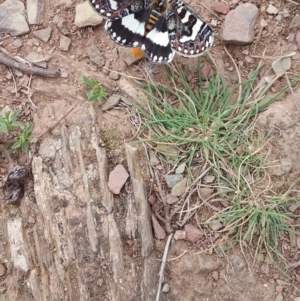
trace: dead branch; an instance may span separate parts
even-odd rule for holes
[[[57,70],[45,69],[43,68],[30,66],[22,63],[17,62],[11,59],[0,53],[0,63],[1,63],[9,67],[17,69],[25,73],[38,75],[43,76],[54,77],[58,77],[60,74],[61,73]]]

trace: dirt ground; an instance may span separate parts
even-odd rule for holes
[[[67,75],[63,78],[45,78],[34,76],[30,84],[31,101],[24,92],[16,91],[15,87],[23,77],[0,64],[0,111],[7,106],[12,110],[21,109],[23,122],[33,122],[34,126],[33,136],[38,137],[46,132],[49,125],[53,125],[74,106],[74,111],[70,113],[69,126],[84,123],[81,112],[87,110],[90,105],[86,102],[85,87],[79,84],[79,77],[84,75],[102,79],[110,94],[125,90],[132,85],[126,84],[131,81],[126,75],[137,77],[145,77],[145,72],[139,63],[129,67],[116,56],[116,50],[120,48],[110,40],[104,29],[104,22],[98,26],[78,29],[74,24],[75,6],[80,1],[45,0],[45,14],[41,25],[30,26],[31,33],[20,37],[23,46],[18,49],[13,47],[14,37],[4,39],[2,45],[9,53],[25,57],[34,49],[44,54],[52,53],[53,57],[48,63],[48,68],[61,70]],[[211,251],[205,252],[206,241],[196,245],[182,241],[173,242],[170,249],[169,258],[181,257],[168,263],[165,272],[165,281],[170,285],[170,290],[163,294],[162,300],[187,301],[205,300],[216,301],[249,301],[259,300],[264,301],[275,300],[300,301],[300,247],[292,246],[287,242],[282,242],[282,250],[291,265],[289,272],[290,279],[286,278],[264,260],[256,262],[252,268],[252,253],[245,248],[243,254],[238,247],[226,253],[217,255]],[[300,75],[300,54],[295,41],[287,39],[290,33],[300,33],[300,29],[288,29],[291,20],[300,10],[287,0],[248,0],[260,8],[260,14],[255,29],[255,41],[250,45],[244,46],[230,45],[227,48],[238,65],[243,79],[256,67],[262,56],[267,57],[264,61],[267,70],[275,58],[287,51],[297,51],[298,57],[292,61],[291,73]],[[260,114],[256,126],[263,131],[270,132],[273,138],[268,148],[270,160],[279,160],[280,164],[274,167],[272,177],[283,176],[287,182],[291,183],[300,176],[300,162],[299,158],[300,140],[300,114],[291,95],[286,95]],[[107,132],[112,133],[115,143],[108,146],[109,172],[115,165],[126,161],[123,142],[131,140],[136,130],[129,120],[129,108],[124,104],[104,113],[98,105],[94,103],[93,108],[98,116],[98,126],[103,139]],[[224,51],[220,38],[220,33],[223,16],[216,16],[206,9],[201,4],[211,8],[215,1],[208,0],[189,0],[187,4],[209,24],[213,18],[218,20],[218,26],[214,27],[215,43],[210,52],[224,76],[230,83],[236,83],[237,76],[231,60]],[[0,144],[0,174],[3,182],[11,166],[29,163],[29,156],[16,151],[6,151]],[[58,15],[66,20],[65,28],[72,41],[71,48],[67,53],[58,49],[60,33],[52,21]],[[50,24],[53,30],[49,43],[38,42],[35,46],[27,41],[34,39],[32,31],[45,28]],[[105,59],[105,68],[99,68],[91,62],[87,54],[87,47],[94,43]],[[278,21],[265,12],[269,4],[276,6],[279,11],[290,10],[290,15]],[[166,79],[163,66],[157,65],[151,77],[155,82],[164,84]],[[54,146],[49,142],[61,133],[54,131],[45,135],[50,144],[42,140],[40,143],[49,153]],[[161,258],[165,243],[155,239],[155,251],[157,258]],[[18,211],[9,212],[7,207],[2,207],[1,218],[19,216]],[[120,72],[122,78],[116,81],[109,79],[107,69]],[[126,199],[126,191],[122,191],[116,212],[123,217],[122,200]],[[190,68],[191,60],[176,55],[175,61]],[[260,36],[260,23],[263,18],[268,24]],[[134,256],[134,252],[129,251],[125,257],[129,265]],[[5,278],[0,278],[2,293],[6,288]],[[275,90],[285,85],[285,80],[281,78]],[[151,178],[146,177],[147,191],[150,191]],[[233,8],[239,0],[225,1]],[[86,147],[85,161],[92,160]],[[125,246],[129,238],[124,235],[121,240]],[[100,296],[90,300],[108,300]],[[300,91],[297,87],[294,91],[299,98]],[[43,300],[59,300],[48,297]],[[298,206],[295,213],[300,213]],[[61,172],[55,168],[55,173]],[[195,257],[194,252],[200,252]]]

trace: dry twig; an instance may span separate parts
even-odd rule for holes
[[[38,75],[43,76],[54,77],[58,77],[60,74],[61,73],[57,70],[46,69],[38,67],[29,66],[25,64],[17,62],[10,58],[0,53],[0,63],[1,63],[9,67],[17,69],[25,73]]]
[[[161,266],[159,273],[159,277],[158,288],[156,298],[155,300],[158,301],[160,300],[160,294],[162,286],[162,283],[164,279],[164,270],[167,259],[167,256],[170,244],[172,239],[173,233],[171,233],[168,237],[165,247],[162,259]]]

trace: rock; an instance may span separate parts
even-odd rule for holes
[[[272,63],[272,68],[274,72],[278,75],[284,74],[283,73],[291,68],[291,58],[289,57],[283,57],[278,59]]]
[[[68,51],[70,48],[71,43],[71,39],[63,35],[61,35],[59,48],[63,51]]]
[[[121,98],[121,96],[117,94],[114,94],[110,96],[105,102],[102,107],[102,111],[108,110],[116,106],[119,102]]]
[[[12,46],[16,48],[19,48],[23,46],[21,45],[23,45],[21,40],[19,39],[17,39],[13,41]]]
[[[91,61],[100,67],[103,67],[105,62],[103,57],[98,48],[93,44],[87,48],[87,53]]]
[[[297,248],[300,250],[300,236],[299,236],[296,241]]]
[[[25,9],[24,5],[21,1],[17,0],[8,0],[0,4],[0,34],[5,33],[9,34],[13,36],[17,36],[25,34],[30,31],[25,15]]]
[[[148,201],[152,206],[155,202],[156,204],[156,197],[152,195],[150,196],[149,196]]]
[[[165,197],[165,202],[170,205],[174,204],[174,203],[178,202],[179,198],[175,196],[174,196],[171,194],[167,194]],[[174,188],[176,186],[175,184]]]
[[[165,283],[162,288],[162,292],[167,293],[169,292],[170,288],[168,283]]]
[[[0,277],[2,277],[7,273],[7,269],[1,262],[0,264]]]
[[[216,231],[220,230],[223,226],[223,224],[219,221],[215,220],[213,221],[209,224],[210,228],[214,231]]]
[[[60,68],[60,76],[63,78],[67,78],[68,77],[68,73],[66,69],[64,68]]]
[[[195,277],[199,277],[199,274],[203,275],[211,273],[215,270],[217,270],[220,266],[220,262],[218,259],[214,258],[214,259],[202,253],[196,254],[193,253],[195,252],[191,252],[187,253],[179,259],[176,263],[177,266],[178,264],[178,268],[182,273],[184,275],[189,275],[187,276],[195,275]],[[211,298],[206,299],[198,298],[194,300],[207,300]],[[220,299],[225,301],[225,297],[224,299]],[[231,300],[229,299],[226,298],[226,300]],[[183,300],[187,300],[189,299],[185,299]]]
[[[276,279],[278,280],[276,281],[278,285],[282,285],[283,286],[287,284],[286,282],[280,279]]]
[[[60,32],[64,35],[68,35],[69,33],[69,32],[66,21],[64,18],[59,16],[60,15],[55,15],[53,19],[53,23],[56,25]]]
[[[285,287],[281,285],[277,285],[275,289],[277,293],[282,293],[282,292],[284,288]]]
[[[172,195],[176,197],[179,197],[180,196],[185,192],[187,184],[187,177],[185,177],[185,178],[176,184],[174,186],[172,189]]]
[[[184,172],[186,165],[187,164],[183,163],[181,164],[176,168],[175,173],[176,174],[182,174]]]
[[[200,239],[203,235],[203,233],[200,229],[196,227],[191,224],[187,224],[184,226],[184,230],[186,233],[186,240],[191,242],[194,243]]]
[[[176,184],[183,180],[183,176],[180,174],[176,175],[167,175],[165,176],[165,180],[167,184],[167,185],[169,188],[173,188]]]
[[[156,218],[153,214],[152,217],[152,227],[153,225],[154,234],[156,238],[161,240],[165,239],[166,235],[166,234],[165,230],[161,227]]]
[[[227,15],[230,10],[230,7],[226,4],[222,2],[218,2],[214,4],[212,8],[213,8],[213,10],[217,12],[222,14]]]
[[[111,71],[109,74],[109,78],[113,80],[118,80],[120,78],[120,74],[119,73],[115,71]]]
[[[140,59],[132,55],[131,50],[130,48],[126,47],[120,47],[119,50],[119,55],[120,59],[124,61],[128,66],[132,65],[140,60]]]
[[[245,3],[238,6],[233,10],[232,10],[226,15],[225,20],[222,27],[222,38],[224,43],[248,44],[252,42],[254,38],[254,26],[259,14],[258,8],[254,5],[250,3]]]
[[[129,176],[128,172],[126,170],[123,166],[124,165],[119,164],[110,172],[109,177],[108,184],[108,188],[111,192],[115,194],[119,194],[121,189],[127,180]]]
[[[49,28],[34,31],[33,34],[33,36],[46,43],[47,42],[49,41],[52,31],[52,28],[51,27],[47,27]]]
[[[219,279],[219,273],[217,271],[213,271],[212,276],[212,278],[216,281],[220,280]]]
[[[89,1],[85,1],[76,5],[75,10],[75,24],[77,27],[94,26],[101,24],[103,17],[98,14],[92,7],[89,3]]]
[[[201,197],[205,200],[206,200],[212,195],[213,191],[213,189],[205,187],[202,187],[199,189]]]
[[[176,230],[174,234],[174,239],[177,240],[185,240],[186,238],[186,232],[182,230]]]
[[[296,14],[293,18],[289,26],[290,29],[300,27],[300,15],[298,14]]]
[[[282,293],[280,293],[276,296],[275,301],[283,301],[283,297]]]
[[[288,208],[290,212],[295,212],[298,208],[300,205],[294,204],[292,205]]]
[[[46,68],[47,66],[46,62],[46,58],[41,54],[35,52],[31,52],[24,58],[28,61],[34,64],[43,68]]]
[[[274,14],[274,15],[278,14],[279,11],[280,10],[273,5],[271,4],[270,3],[267,9],[267,13],[270,14]]]
[[[298,49],[300,50],[300,32],[298,32],[296,36],[296,41]]]
[[[166,159],[169,160],[167,159],[178,157],[178,150],[175,146],[164,144],[158,144],[154,149],[159,153],[165,156]]]
[[[203,178],[203,179],[205,183],[210,183],[214,182],[215,178],[216,177],[212,175],[208,175]]]
[[[218,21],[216,19],[212,19],[210,23],[210,24],[212,27],[216,27],[218,25]]]
[[[300,301],[300,297],[296,297],[295,299],[294,297],[294,301]]]
[[[27,0],[27,6],[26,4],[28,20],[29,24],[40,24],[43,18],[44,6],[44,0]]]
[[[153,166],[160,164],[160,162],[156,155],[156,152],[152,150],[151,149],[149,153],[150,161],[150,165]]]

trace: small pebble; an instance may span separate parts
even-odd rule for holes
[[[167,293],[169,292],[170,288],[168,283],[166,283],[163,285],[162,292]]]
[[[21,40],[19,39],[17,39],[13,41],[12,46],[16,48],[19,48],[23,46],[21,45],[23,45]]]

